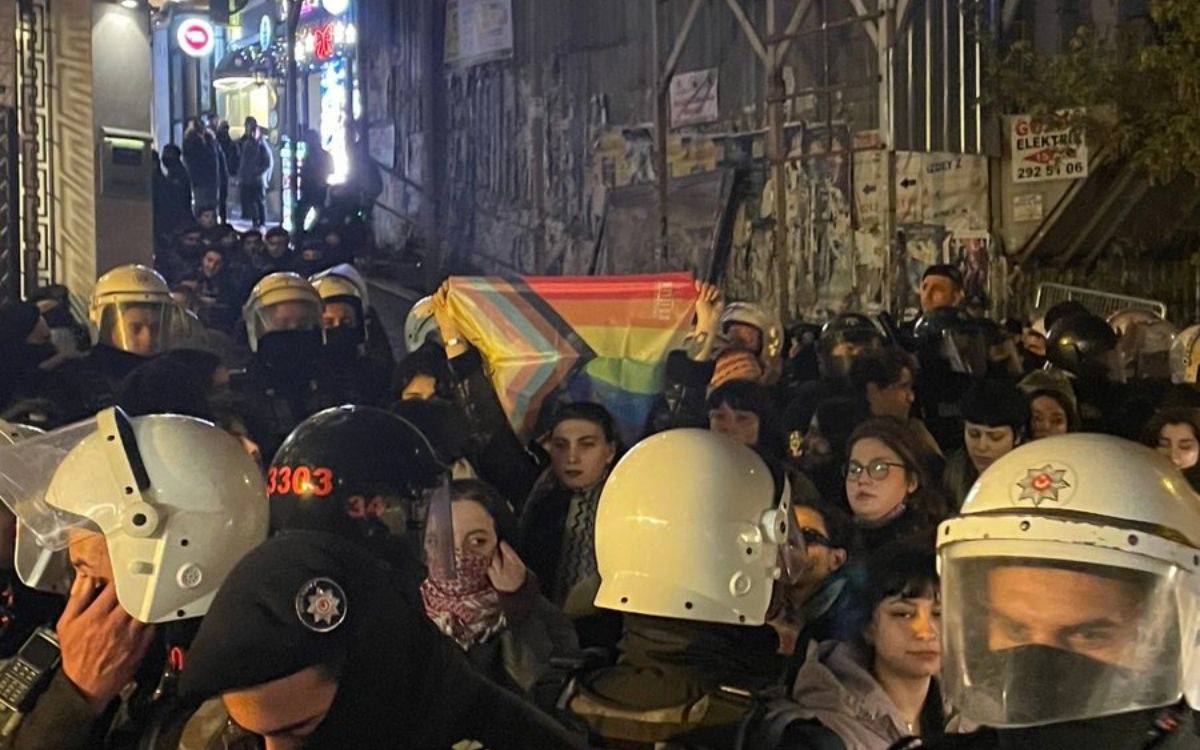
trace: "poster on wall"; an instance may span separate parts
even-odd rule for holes
[[[967,300],[979,304],[986,303],[988,298],[991,240],[988,232],[972,231],[961,231],[947,234],[943,246],[942,262],[953,265],[962,273],[964,294]]]
[[[1060,111],[1048,120],[1027,115],[1019,115],[1011,118],[1010,136],[1012,157],[1013,181],[1019,184],[1045,181],[1082,178],[1088,176],[1088,151],[1084,134],[1071,120],[1081,115],[1083,110]]]
[[[513,57],[514,42],[512,4],[511,0],[447,0],[446,21],[445,64],[458,67],[468,67],[487,62]]]
[[[719,120],[718,93],[718,68],[700,70],[676,74],[671,80],[670,89],[671,125],[676,128],[686,126],[713,123]]]

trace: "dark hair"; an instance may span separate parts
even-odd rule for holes
[[[411,399],[396,401],[392,408],[393,412],[413,425],[426,437],[440,460],[447,465],[467,456],[471,448],[471,437],[465,416],[454,402],[436,395],[428,400]]]
[[[725,404],[736,410],[753,412],[761,417],[770,411],[770,398],[767,389],[758,383],[747,380],[732,380],[724,383],[713,390],[706,399],[706,405],[708,409],[716,409]]]
[[[1060,390],[1053,388],[1041,388],[1028,393],[1028,400],[1030,411],[1030,424],[1032,424],[1032,405],[1037,398],[1044,397],[1054,400],[1062,409],[1067,416],[1068,432],[1078,432],[1081,428],[1080,418],[1077,410],[1069,397]]]
[[[590,422],[600,427],[607,442],[617,444],[619,439],[612,414],[603,406],[594,402],[578,401],[565,404],[557,409],[549,423],[547,431],[547,435],[551,434],[558,425],[567,420],[581,420]]]
[[[900,540],[886,544],[872,553],[866,562],[865,574],[848,589],[851,614],[855,625],[852,631],[858,638],[858,645],[868,657],[868,665],[873,659],[873,648],[862,639],[876,609],[882,602],[893,597],[912,599],[927,598],[932,594],[935,600],[940,599],[939,582],[935,555],[932,550],[917,546],[911,541]]]
[[[723,404],[734,410],[752,412],[759,418],[759,436],[755,447],[770,460],[781,460],[784,456],[784,446],[783,433],[780,427],[777,412],[772,403],[769,389],[755,382],[746,380],[732,380],[724,383],[713,390],[706,399],[708,410],[719,409]]]
[[[938,276],[946,278],[951,281],[956,289],[961,289],[963,286],[963,281],[961,273],[957,267],[949,264],[935,264],[926,268],[922,275],[922,282],[926,278],[932,276]]]
[[[825,500],[819,499],[795,503],[793,507],[809,509],[820,515],[826,528],[826,534],[832,547],[848,551],[855,546],[855,528],[853,522],[845,512]]]
[[[435,379],[435,394],[441,398],[452,399],[451,374],[445,358],[444,350],[431,339],[415,351],[404,357],[397,365],[393,372],[392,387],[392,394],[398,398],[403,390],[419,375],[427,375]]]
[[[1155,413],[1146,425],[1144,440],[1145,444],[1152,447],[1157,447],[1160,433],[1164,426],[1178,424],[1185,424],[1191,427],[1196,438],[1200,440],[1200,410],[1186,407],[1172,407],[1161,409]]]
[[[845,397],[831,397],[820,402],[815,409],[814,416],[817,421],[820,434],[829,444],[833,454],[844,458],[848,451],[851,437],[860,426],[871,418],[868,408],[862,400]]]
[[[268,229],[265,235],[266,240],[276,236],[290,237],[289,233],[281,224]]]
[[[452,502],[468,500],[479,504],[487,511],[494,521],[498,540],[514,545],[518,537],[519,527],[516,515],[511,506],[492,485],[480,479],[458,479],[450,482],[450,494]]]
[[[920,459],[921,452],[914,436],[908,428],[896,420],[885,418],[871,418],[857,427],[846,442],[847,456],[856,443],[864,439],[877,439],[894,452],[905,466],[906,475],[910,478],[916,476],[920,487],[930,486],[924,473]]]
[[[1015,437],[1020,439],[1024,434],[1030,418],[1029,400],[1013,383],[1000,380],[985,380],[976,383],[969,389],[960,402],[960,408],[964,421],[994,427],[1006,426],[1012,428]]]
[[[916,361],[910,354],[896,347],[890,347],[878,352],[867,352],[856,358],[850,367],[849,378],[854,393],[865,398],[868,384],[874,384],[880,388],[885,388],[900,381],[902,372],[907,369],[915,378],[917,371]]]
[[[926,453],[916,437],[905,424],[887,417],[869,419],[858,427],[847,442],[845,456],[848,460],[854,444],[863,439],[877,439],[894,452],[905,466],[906,479],[917,478],[918,488],[908,496],[907,502],[910,508],[930,524],[945,518],[947,512],[945,502],[940,496],[927,467],[928,463],[924,459]]]

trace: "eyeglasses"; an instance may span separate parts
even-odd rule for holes
[[[815,529],[807,527],[801,527],[799,530],[804,539],[807,546],[820,546],[830,548],[834,547],[831,540],[825,535]]]
[[[907,468],[904,464],[886,461],[879,459],[864,465],[859,462],[852,460],[847,463],[844,469],[844,473],[847,479],[860,480],[864,471],[873,479],[879,481],[886,479],[892,467],[903,469]]]

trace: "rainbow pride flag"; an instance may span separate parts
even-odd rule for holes
[[[627,446],[639,439],[649,412],[662,391],[666,356],[671,350],[682,347],[693,318],[696,293],[690,273],[599,277],[455,277],[450,280],[449,307],[464,337],[480,351],[500,401],[518,435],[524,440],[531,438],[542,406],[564,401],[593,400],[612,411]]]

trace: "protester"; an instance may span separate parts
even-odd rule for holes
[[[960,407],[964,422],[963,430],[964,446],[949,457],[943,477],[945,496],[952,501],[955,508],[960,507],[972,485],[982,472],[995,461],[1021,443],[1026,436],[1030,415],[1029,403],[1023,394],[1008,381],[989,381],[978,382],[964,398]]]
[[[480,480],[455,480],[450,486],[454,542],[454,576],[439,576],[432,570],[420,587],[425,611],[436,626],[466,652],[467,656],[485,675],[517,692],[524,693],[551,670],[551,659],[573,657],[579,648],[570,619],[541,595],[536,576],[529,571],[513,547],[518,533],[517,519],[508,505],[493,488]]]
[[[851,750],[886,750],[906,738],[938,739],[943,735],[947,718],[937,678],[941,663],[941,606],[938,580],[932,550],[897,548],[880,549],[872,559],[867,583],[849,595],[859,613],[853,638],[845,642],[833,641],[811,644],[791,691],[790,701],[776,705],[770,714],[771,734],[781,737],[776,743],[755,745],[770,748],[806,748],[836,745]]]
[[[611,645],[613,619],[597,611],[593,603],[600,583],[595,550],[595,527],[599,500],[609,472],[616,461],[620,448],[612,417],[601,405],[579,401],[557,409],[545,442],[551,464],[528,496],[521,515],[519,553],[543,583],[547,597],[574,619],[583,647]]]
[[[838,632],[843,613],[847,580],[844,571],[850,550],[854,547],[854,530],[851,522],[840,510],[824,501],[816,501],[809,504],[793,503],[792,508],[794,526],[805,544],[805,559],[800,571],[776,587],[768,622],[779,632],[780,654],[805,654],[810,642],[830,639]]]
[[[1169,458],[1174,465],[1182,472],[1194,489],[1200,488],[1200,413],[1190,408],[1177,407],[1163,409],[1156,413],[1147,425],[1145,443]]]
[[[932,488],[923,471],[916,440],[907,429],[893,420],[875,418],[859,426],[850,437],[848,459],[845,465],[845,492],[865,549],[875,549],[890,541],[931,536],[934,526],[945,516],[944,501]]]

